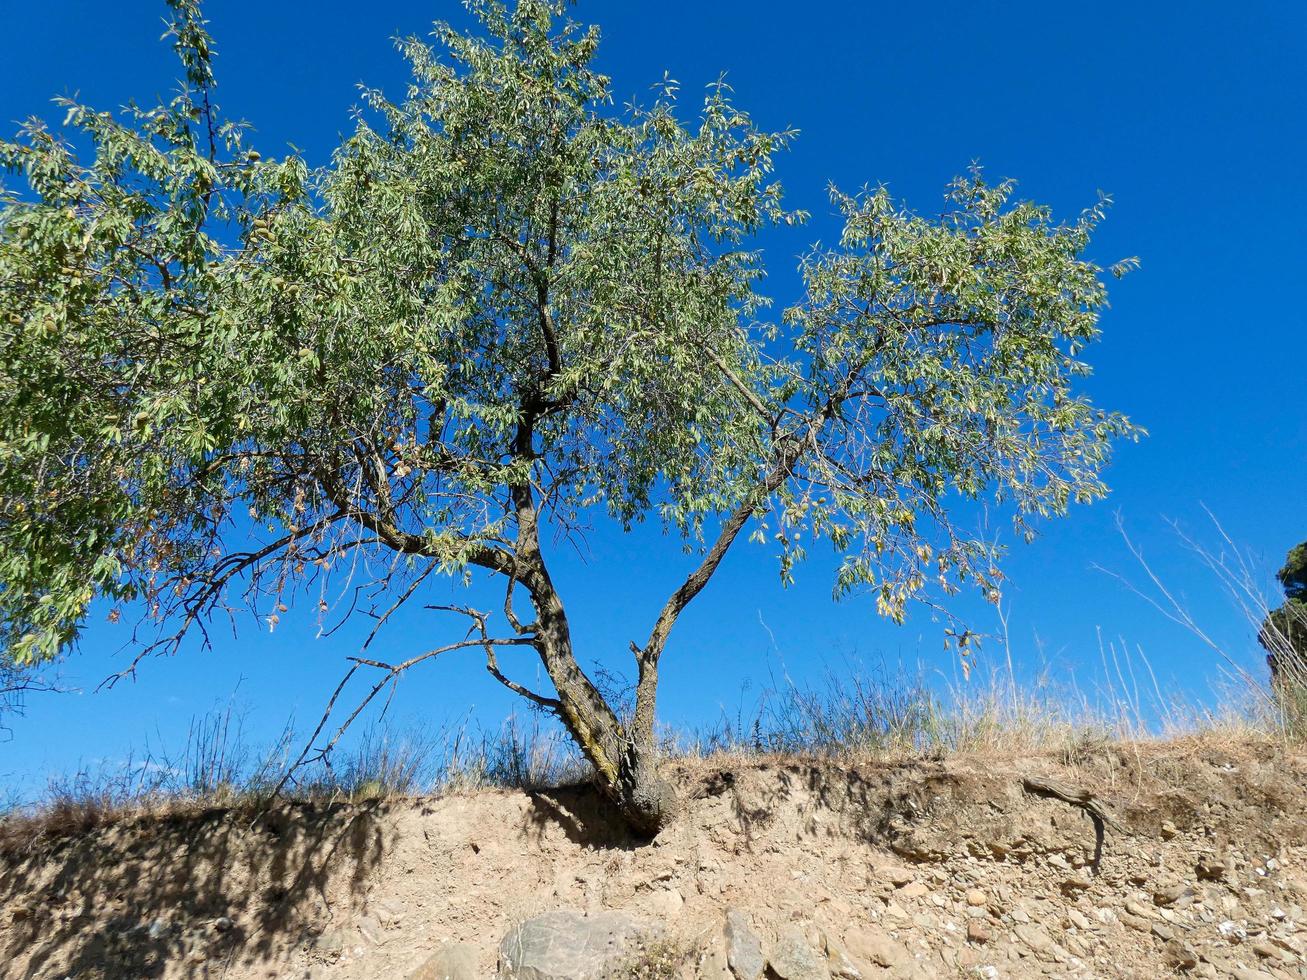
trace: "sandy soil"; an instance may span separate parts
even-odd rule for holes
[[[661,924],[686,952],[677,976],[722,977],[722,922],[728,908],[743,912],[765,946],[797,931],[818,948],[846,948],[868,976],[1060,976],[1155,977],[1184,973],[1249,978],[1307,976],[1307,757],[1273,744],[1224,744],[1210,738],[1159,745],[1100,745],[1038,758],[959,758],[852,764],[793,759],[717,759],[674,766],[685,805],[681,819],[652,843],[634,842],[612,826],[586,787],[540,792],[484,791],[441,798],[293,808],[257,820],[220,810],[133,820],[0,857],[0,976],[16,978],[404,978],[444,943],[471,943],[482,976],[495,976],[498,944],[512,926],[547,909],[624,910]],[[1096,874],[1094,826],[1082,809],[1029,789],[1032,774],[1094,792],[1112,819]]]

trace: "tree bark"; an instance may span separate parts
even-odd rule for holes
[[[588,761],[594,766],[597,786],[634,833],[643,837],[653,838],[669,823],[676,811],[676,795],[670,784],[657,772],[657,756],[652,731],[645,733],[625,727],[576,661],[565,613],[556,596],[537,597],[539,624],[535,646],[558,695],[558,716]]]
[[[652,839],[668,822],[674,813],[675,796],[670,786],[658,776],[652,726],[627,729],[576,661],[565,609],[550,576],[539,542],[539,517],[532,485],[526,481],[508,487],[517,517],[514,578],[527,588],[537,612],[533,643],[557,693],[557,714],[580,749],[594,767],[599,788],[635,833]],[[534,460],[533,433],[534,421],[545,408],[538,396],[527,397],[513,447],[517,459]],[[548,317],[542,306],[542,326],[548,327]]]
[[[671,822],[678,810],[678,799],[673,785],[658,772],[656,746],[638,739],[630,739],[619,763],[617,795],[610,795],[634,832],[650,838],[654,837]]]
[[[657,771],[655,720],[659,660],[669,634],[683,608],[702,591],[757,506],[791,474],[804,449],[805,440],[791,437],[779,444],[775,464],[754,495],[727,518],[713,546],[700,564],[666,604],[645,647],[632,646],[639,668],[634,715],[628,726],[624,726],[576,662],[565,613],[539,551],[534,510],[526,490],[519,492],[519,527],[527,531],[519,539],[519,553],[527,557],[530,567],[522,579],[532,595],[538,614],[537,648],[558,694],[560,718],[596,772],[600,788],[635,833],[655,837],[673,818],[677,810],[676,790]]]

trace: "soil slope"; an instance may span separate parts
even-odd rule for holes
[[[723,920],[728,909],[743,913],[766,947],[786,936],[849,950],[867,976],[1238,976],[1307,977],[1307,756],[1274,744],[1224,744],[1211,738],[1152,745],[1098,745],[1034,758],[966,758],[853,764],[787,759],[722,759],[676,765],[685,813],[651,845],[632,841],[612,827],[588,790],[484,791],[440,798],[294,808],[259,819],[219,810],[166,818],[144,817],[0,856],[0,976],[16,978],[405,978],[447,942],[471,944],[480,976],[495,976],[499,942],[514,925],[547,910],[623,910],[659,923],[687,954],[676,976],[724,977]],[[1110,820],[1095,874],[1095,827],[1083,808],[1046,791],[1050,779],[1066,793],[1092,793]]]

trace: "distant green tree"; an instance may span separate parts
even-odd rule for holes
[[[694,123],[683,122],[675,82],[665,80],[651,106],[614,109],[608,80],[591,66],[599,34],[563,21],[560,2],[469,0],[484,30],[470,37],[438,24],[436,45],[402,42],[414,79],[401,102],[367,90],[355,129],[319,171],[296,156],[264,158],[213,107],[212,49],[196,0],[169,0],[186,84],[170,103],[114,115],[64,101],[69,141],[35,121],[0,149],[0,166],[23,182],[0,201],[0,633],[14,663],[51,659],[74,643],[95,600],[144,614],[140,654],[168,650],[240,607],[274,624],[298,595],[326,612],[343,576],[372,587],[379,624],[435,575],[490,576],[503,586],[503,618],[465,608],[470,634],[395,663],[358,657],[352,668],[381,670],[379,687],[433,655],[476,647],[494,678],[559,718],[594,767],[598,784],[635,829],[652,834],[667,821],[674,796],[655,770],[655,704],[660,658],[674,625],[742,534],[774,544],[785,581],[810,546],[825,540],[842,558],[835,593],[871,592],[881,613],[901,620],[909,602],[973,586],[998,599],[998,549],[954,521],[959,504],[988,497],[1008,506],[1018,527],[1107,493],[1100,475],[1115,440],[1138,432],[1125,417],[1095,408],[1077,386],[1107,298],[1101,269],[1083,256],[1106,202],[1067,223],[974,172],[951,185],[943,213],[930,219],[904,209],[882,188],[831,197],[844,222],[839,240],[802,258],[806,296],[769,322],[754,232],[804,217],[784,208],[772,161],[793,135],[760,131],[722,85],[711,87]],[[630,714],[617,711],[578,664],[566,609],[549,570],[549,542],[575,537],[595,514],[627,527],[652,515],[697,556],[632,650],[637,680]],[[499,657],[537,656],[552,689],[529,691]]]
[[[1284,604],[1268,613],[1259,632],[1258,641],[1268,653],[1267,661],[1271,671],[1273,686],[1280,687],[1290,683],[1297,687],[1307,687],[1307,541],[1291,549],[1282,568],[1276,575],[1287,597]]]

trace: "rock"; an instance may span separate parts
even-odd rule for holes
[[[920,882],[913,881],[906,884],[898,890],[900,895],[913,898],[925,896],[929,891],[929,887]]]
[[[699,962],[692,971],[692,976],[697,980],[733,980],[733,975],[730,970],[725,951],[715,941],[710,948],[703,954]]]
[[[1061,883],[1060,888],[1063,893],[1073,897],[1087,890],[1091,887],[1092,883],[1088,876],[1081,874],[1077,874],[1066,879]]]
[[[857,960],[843,944],[828,934],[823,932],[821,939],[827,960],[827,968],[834,980],[869,980],[872,971],[868,965]]]
[[[1069,908],[1067,911],[1067,917],[1071,924],[1083,931],[1088,931],[1091,927],[1089,920],[1085,915],[1075,908]]]
[[[904,886],[915,880],[915,874],[907,868],[892,866],[879,869],[878,874],[884,880],[892,884],[897,888]]]
[[[1276,960],[1291,964],[1296,962],[1296,957],[1292,953],[1264,937],[1252,942],[1251,947],[1256,954],[1264,959]]]
[[[1278,958],[1278,951],[1269,943],[1264,940],[1256,940],[1251,945],[1252,950],[1258,955],[1264,958]]]
[[[1019,939],[1034,951],[1039,952],[1050,952],[1055,944],[1048,932],[1042,926],[1031,924],[1019,924],[1014,927],[1014,932]]]
[[[1128,927],[1137,931],[1147,933],[1151,932],[1152,927],[1152,923],[1148,920],[1128,912],[1122,912],[1119,916],[1120,921]]]
[[[1195,874],[1199,880],[1208,881],[1218,881],[1224,879],[1226,875],[1226,868],[1224,864],[1211,859],[1204,859],[1197,862],[1195,866]]]
[[[1132,899],[1127,899],[1124,904],[1125,911],[1130,914],[1137,917],[1147,919],[1152,917],[1152,913],[1150,909],[1138,902]]]
[[[1152,934],[1163,941],[1171,941],[1175,939],[1175,932],[1169,927],[1160,923],[1153,923],[1151,930]]]
[[[651,914],[661,920],[671,919],[679,915],[684,904],[684,900],[678,889],[672,888],[658,891],[651,900]]]
[[[409,980],[477,980],[478,974],[474,949],[466,943],[452,943],[438,950],[409,976]]]
[[[382,938],[381,926],[377,920],[370,916],[361,916],[356,923],[356,927],[363,939],[371,945],[376,945],[380,943]]]
[[[500,975],[503,980],[598,980],[629,952],[629,948],[638,938],[657,932],[656,928],[622,912],[608,911],[587,917],[572,911],[561,910],[545,913],[522,923],[508,933],[500,945]]]
[[[797,927],[789,926],[783,930],[768,960],[769,973],[782,980],[830,980],[830,971],[814,952],[803,934]]]
[[[854,958],[888,969],[902,969],[911,964],[911,957],[907,950],[882,933],[856,928],[845,934],[845,945]]]
[[[1174,823],[1169,820],[1165,820],[1161,825],[1160,831],[1161,835],[1164,840],[1170,840],[1177,836],[1179,832]]]
[[[1070,954],[1079,957],[1090,956],[1093,945],[1085,939],[1082,935],[1073,933],[1063,937],[1062,942]]]
[[[1224,920],[1218,924],[1218,933],[1224,938],[1233,942],[1241,942],[1247,938],[1247,930],[1240,924],[1232,920]]]
[[[1185,898],[1192,898],[1195,894],[1193,889],[1181,884],[1159,887],[1153,894],[1154,904],[1160,907],[1169,907],[1175,905]]]
[[[369,909],[384,926],[395,926],[404,919],[406,911],[404,903],[383,900],[369,903]]]
[[[724,933],[726,941],[727,960],[731,970],[739,980],[756,980],[762,976],[766,963],[762,953],[761,941],[750,927],[746,917],[739,910],[731,909],[726,912],[726,924]]]
[[[984,923],[975,919],[968,921],[967,932],[967,937],[970,942],[981,944],[989,943],[991,936],[989,930]]]
[[[318,936],[313,945],[316,949],[328,954],[339,954],[344,950],[347,941],[344,931],[340,929],[331,929]]]
[[[1165,948],[1165,953],[1168,963],[1176,969],[1185,971],[1194,969],[1198,965],[1199,959],[1197,952],[1187,944],[1179,942],[1169,942]]]
[[[1284,950],[1293,954],[1302,955],[1303,950],[1301,944],[1289,937],[1280,935],[1271,935],[1268,939]]]
[[[967,905],[974,908],[985,908],[989,902],[985,892],[979,889],[973,888],[967,891],[965,898]]]

